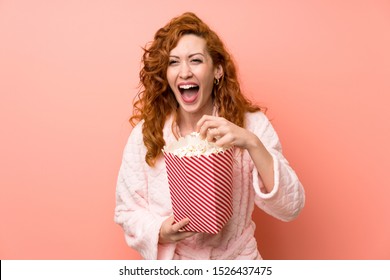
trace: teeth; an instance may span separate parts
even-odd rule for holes
[[[188,89],[198,87],[195,85],[182,85],[178,87],[181,89]]]

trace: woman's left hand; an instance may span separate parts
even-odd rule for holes
[[[201,137],[206,139],[210,142],[215,142],[216,145],[223,147],[236,146],[241,148],[248,149],[258,144],[259,138],[251,132],[230,122],[224,118],[207,115],[205,115],[197,122],[197,131],[200,133]]]

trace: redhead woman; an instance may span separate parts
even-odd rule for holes
[[[244,96],[239,85],[235,64],[218,35],[193,13],[186,13],[175,18],[155,33],[154,40],[144,49],[143,66],[140,72],[141,89],[134,104],[134,110],[130,121],[134,127],[125,146],[117,183],[116,197],[115,220],[123,229],[127,244],[136,250],[146,259],[262,259],[254,236],[255,226],[252,215],[255,205],[272,216],[283,221],[291,221],[297,217],[304,205],[305,199],[304,190],[296,174],[283,155],[277,134],[263,111]],[[166,168],[162,151],[163,147],[192,132],[198,132],[201,137],[222,147],[227,146],[234,146],[233,189],[233,215],[218,234],[201,233],[186,231],[182,228],[191,222],[187,217],[175,223],[170,197]]]

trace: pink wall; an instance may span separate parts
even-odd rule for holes
[[[194,11],[221,35],[238,62],[242,84],[248,95],[269,108],[268,113],[281,139],[285,154],[303,182],[307,196],[307,204],[300,217],[292,223],[282,223],[258,211],[255,215],[259,245],[265,259],[390,259],[390,178],[389,174],[390,112],[390,2],[382,0],[311,1],[307,0],[255,1],[117,1],[99,0],[45,1],[1,0],[0,5],[0,113],[1,125],[0,170],[0,259],[137,259],[137,254],[126,246],[120,227],[113,223],[115,183],[124,144],[131,128],[127,122],[131,109],[131,101],[137,90],[141,51],[140,47],[153,38],[154,32],[172,17],[188,10]]]

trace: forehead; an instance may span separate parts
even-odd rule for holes
[[[188,55],[196,53],[201,53],[207,55],[206,40],[198,36],[191,34],[186,34],[188,35],[183,35],[179,40],[175,48],[174,48],[170,51],[170,55],[175,55],[179,56],[184,55]]]

